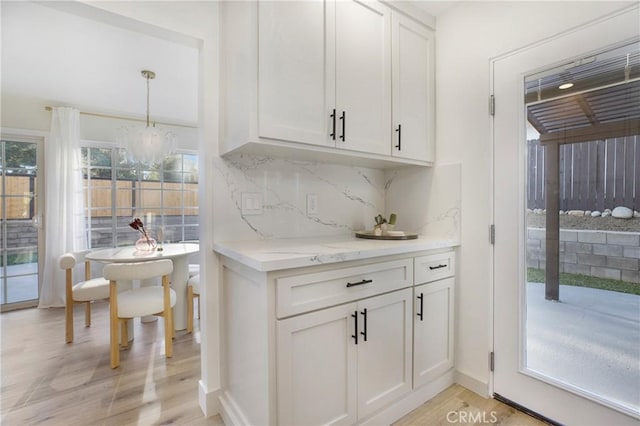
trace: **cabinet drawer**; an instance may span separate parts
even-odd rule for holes
[[[280,278],[276,280],[277,317],[281,318],[364,298],[413,285],[413,259],[403,259],[399,260],[372,264]]]
[[[455,252],[451,251],[445,253],[423,256],[415,258],[415,285],[420,284],[448,277],[453,276],[455,272]]]

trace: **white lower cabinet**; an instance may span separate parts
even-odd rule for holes
[[[312,425],[329,424],[388,424],[398,419],[453,384],[453,343],[454,253],[442,250],[266,272],[258,271],[226,257],[222,257],[221,326],[221,414],[226,424]]]
[[[414,287],[414,297],[415,307],[413,344],[414,364],[414,387],[419,387],[433,380],[453,367],[454,363],[453,352],[454,291],[454,278],[448,278]]]
[[[412,292],[410,288],[387,294],[279,321],[277,325],[278,380],[278,419],[280,424],[353,424],[411,391],[411,370]]]

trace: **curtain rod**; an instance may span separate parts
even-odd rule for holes
[[[90,116],[105,118],[133,121],[146,123],[146,119],[141,119],[130,117],[121,116],[92,112],[80,111],[80,114]],[[180,127],[187,128],[198,128],[194,125],[175,123],[157,121],[153,121],[154,124],[158,124],[168,126]],[[43,108],[47,111],[52,111],[53,108],[50,106],[46,106]]]

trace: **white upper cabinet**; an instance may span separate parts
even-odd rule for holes
[[[391,13],[387,7],[378,2],[338,1],[336,7],[336,108],[338,116],[337,147],[353,150],[386,155],[390,155],[391,85],[390,47]]]
[[[318,1],[269,1],[258,3],[258,103],[259,137],[319,145],[334,146],[334,141],[329,137],[330,113],[335,104],[334,63],[334,28],[333,24],[334,3]]]
[[[392,65],[393,85],[392,89],[393,99],[393,145],[392,152],[393,156],[430,162],[434,162],[434,130],[435,126],[434,101],[434,34],[427,28],[400,14],[392,13]]]
[[[237,152],[286,156],[312,160],[344,162],[374,167],[394,167],[400,164],[430,165],[433,161],[433,36],[427,29],[379,1],[326,0],[322,1],[292,1],[220,2],[221,154]],[[394,146],[401,133],[400,149]],[[400,124],[401,132],[393,132]]]

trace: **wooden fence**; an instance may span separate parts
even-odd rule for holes
[[[162,210],[165,215],[198,215],[198,183],[185,183],[184,187],[179,183],[164,183],[163,187],[159,182],[145,181],[141,182],[118,180],[116,184],[115,202],[118,216],[133,216],[136,212],[148,210]],[[6,219],[11,220],[31,220],[37,208],[37,198],[32,195],[36,190],[37,180],[36,176],[5,176],[5,194]],[[112,193],[111,180],[91,179],[91,198],[85,188],[85,204],[91,206],[91,217],[111,217]],[[4,204],[0,202],[0,216]],[[86,189],[87,183],[86,179],[83,183]]]
[[[602,211],[607,208],[612,209],[618,206],[624,206],[640,211],[640,136],[625,137],[581,143],[561,145],[560,150],[560,210],[595,210]],[[527,209],[545,209],[544,160],[544,149],[537,140],[529,140],[528,148]]]

